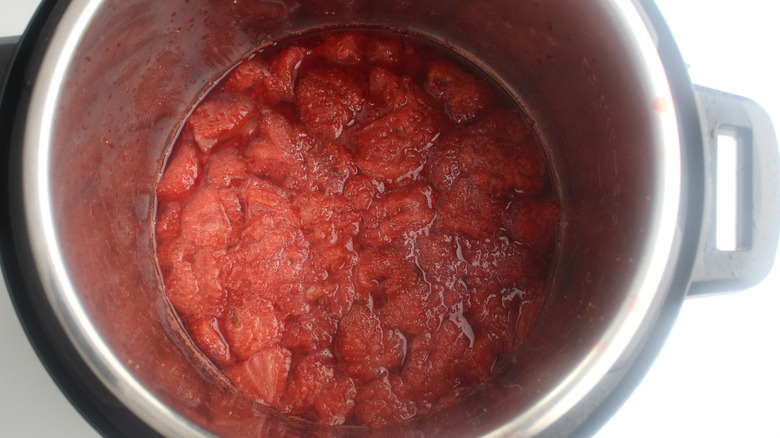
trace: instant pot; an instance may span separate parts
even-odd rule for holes
[[[100,432],[107,435],[344,436],[549,436],[588,435],[597,429],[628,395],[655,357],[686,295],[747,287],[763,278],[772,265],[777,244],[780,213],[777,172],[780,167],[775,136],[765,112],[748,100],[692,85],[667,27],[651,1],[516,1],[430,2],[338,0],[262,1],[237,0],[125,1],[44,1],[26,34],[17,44],[3,46],[3,60],[9,59],[0,115],[3,161],[2,260],[9,292],[42,361],[69,398]],[[453,48],[495,77],[532,118],[545,147],[564,212],[548,298],[525,346],[468,399],[433,415],[392,427],[370,430],[353,427],[325,428],[264,409],[235,391],[191,344],[162,293],[153,250],[154,187],[168,147],[187,111],[220,75],[259,45],[309,29],[345,25],[363,25],[402,28]],[[741,144],[737,251],[719,251],[714,243],[715,147],[718,134],[732,135]]]

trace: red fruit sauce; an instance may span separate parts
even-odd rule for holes
[[[349,30],[313,34],[263,47],[235,67],[199,103],[184,124],[158,185],[157,254],[168,297],[196,346],[245,394],[260,403],[330,425],[347,424],[382,425],[399,422],[451,405],[488,378],[501,360],[519,348],[545,298],[545,280],[561,213],[548,181],[544,154],[526,118],[497,86],[454,54],[419,38],[377,30]]]

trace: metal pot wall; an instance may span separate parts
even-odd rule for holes
[[[650,1],[519,1],[429,2],[308,0],[263,2],[243,0],[123,1],[45,2],[10,66],[0,112],[8,186],[2,221],[2,255],[11,293],[43,361],[76,405],[105,434],[223,435],[450,436],[560,436],[589,433],[615,409],[651,363],[686,293],[744,287],[761,279],[771,266],[778,238],[777,147],[767,116],[754,103],[691,85],[667,29]],[[266,42],[317,27],[378,24],[417,33],[455,49],[494,76],[530,115],[544,143],[564,214],[547,301],[526,344],[498,373],[464,401],[434,415],[375,431],[347,426],[328,429],[263,409],[232,388],[191,344],[163,295],[153,249],[154,189],[168,146],[185,114],[209,86],[242,57]],[[724,253],[713,248],[713,140],[722,127],[730,128],[746,146],[744,251]]]

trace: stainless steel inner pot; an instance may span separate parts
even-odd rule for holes
[[[163,435],[296,436],[311,433],[359,436],[525,436],[552,431],[568,435],[581,419],[561,423],[634,348],[639,348],[664,299],[669,273],[677,258],[676,237],[681,195],[681,159],[675,102],[651,32],[637,4],[622,0],[473,1],[323,0],[169,0],[73,0],[55,29],[34,84],[25,129],[23,160],[24,206],[35,265],[55,314],[69,338],[91,370],[122,404]],[[533,120],[546,149],[564,213],[548,299],[525,346],[497,374],[464,401],[436,414],[393,427],[371,430],[349,427],[327,429],[259,407],[231,387],[190,343],[164,297],[154,255],[154,189],[170,143],[186,113],[207,88],[242,57],[269,41],[310,29],[345,25],[387,26],[423,35],[467,56],[501,82]]]

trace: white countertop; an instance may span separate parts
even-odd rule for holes
[[[780,363],[780,261],[765,281],[752,289],[735,293],[687,300],[667,342],[645,379],[626,403],[598,434],[597,438],[690,437],[780,437]],[[780,46],[780,4],[764,0],[656,0],[674,34],[695,83],[754,99],[770,113],[776,128],[780,130],[780,59],[777,54]],[[16,318],[4,285],[0,283],[0,349],[3,359],[0,369],[0,435],[12,437],[88,437],[97,435],[62,395],[37,359]],[[39,0],[0,0],[0,36],[21,34]]]

